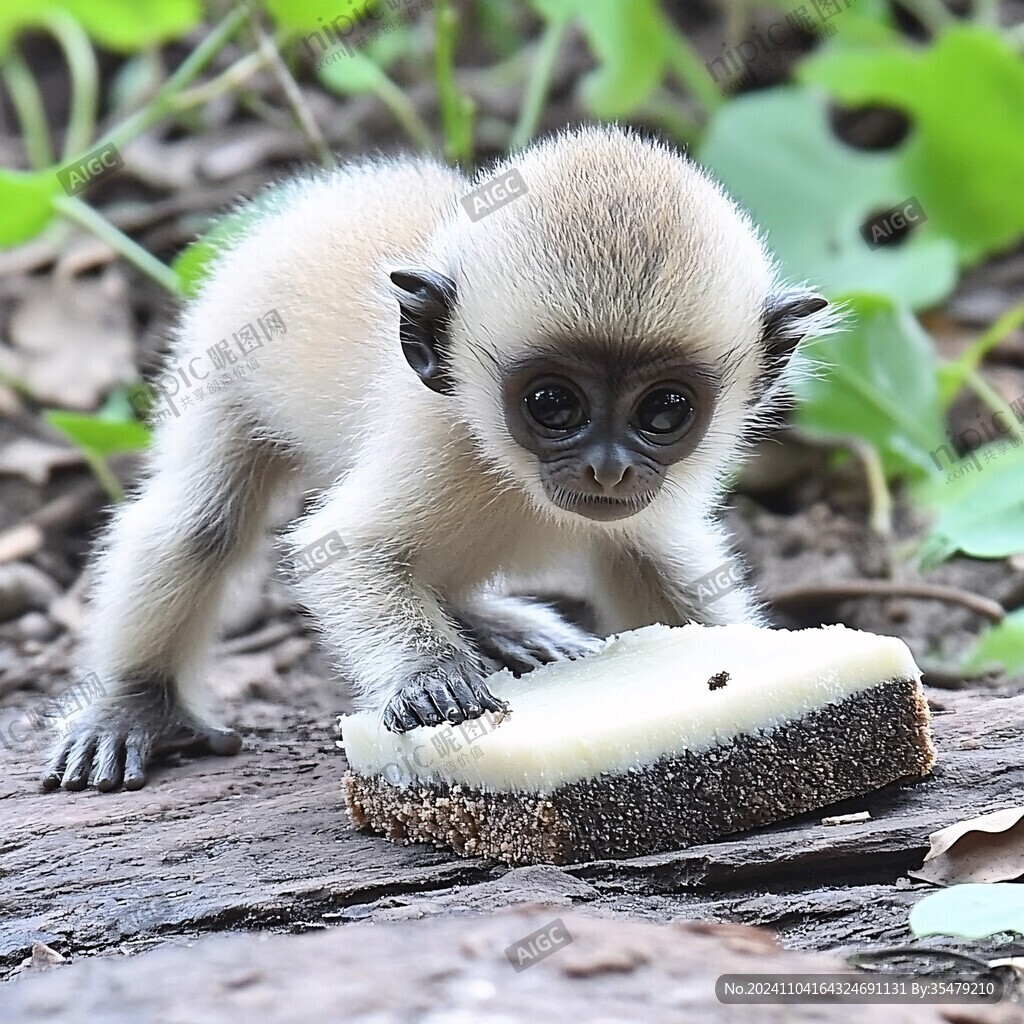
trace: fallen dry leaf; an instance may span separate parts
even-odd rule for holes
[[[942,885],[966,883],[986,883],[1015,880],[1024,874],[1024,808],[1008,808],[953,824],[930,834],[930,849],[920,870],[907,872],[912,877]]]
[[[134,331],[128,304],[128,287],[123,272],[113,265],[98,276],[67,281],[53,277],[31,283],[11,316],[9,326],[10,347],[0,345],[0,372],[21,383],[41,402],[66,408],[92,410],[115,384],[133,379],[136,373],[133,361]]]
[[[47,483],[54,469],[84,464],[83,455],[67,443],[59,444],[25,436],[17,438],[0,449],[0,474],[17,475],[38,486],[42,486]]]

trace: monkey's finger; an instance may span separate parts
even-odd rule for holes
[[[406,704],[418,718],[420,724],[427,726],[437,726],[444,720],[443,701],[439,704],[439,689],[443,695],[443,683],[436,680],[428,680],[419,687],[408,686],[405,692]]]
[[[557,646],[542,639],[538,639],[531,642],[527,649],[530,656],[541,664],[548,664],[561,659],[562,653]]]
[[[152,747],[152,742],[148,736],[137,731],[130,734],[126,743],[125,752],[124,786],[126,790],[138,790],[145,784],[146,778],[145,770]]]
[[[201,734],[201,742],[212,753],[221,756],[232,756],[238,753],[242,748],[243,742],[239,734],[232,730],[211,727],[204,730]]]
[[[108,792],[120,786],[123,780],[124,768],[124,741],[120,736],[106,735],[99,740],[93,762],[93,781],[98,791]]]
[[[483,712],[483,708],[469,684],[463,679],[454,679],[449,682],[449,690],[461,709],[464,716],[462,720],[478,718]]]
[[[400,732],[405,732],[415,729],[422,724],[409,708],[403,696],[395,696],[388,707],[388,714],[392,716],[391,721],[387,726],[391,731]],[[388,720],[386,716],[386,725]]]
[[[455,687],[455,681],[444,681],[438,680],[427,683],[426,688],[442,721],[451,722],[454,726],[466,721],[466,715],[452,691]]]
[[[495,712],[506,712],[510,709],[508,703],[503,700],[496,697],[492,694],[482,680],[478,681],[471,681],[470,685],[476,697],[480,702],[484,710]]]
[[[59,787],[65,772],[68,755],[75,741],[71,735],[65,735],[54,748],[44,768],[42,779],[42,785],[45,790],[52,790]]]
[[[84,789],[88,784],[90,770],[92,766],[96,743],[95,737],[87,734],[76,741],[68,757],[67,764],[61,785],[67,790],[75,791]]]

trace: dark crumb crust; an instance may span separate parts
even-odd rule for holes
[[[401,790],[381,778],[346,773],[343,784],[349,816],[356,827],[381,833],[394,842],[421,841],[452,848],[462,856],[484,856],[516,865],[540,863],[562,864],[602,858],[634,857],[698,844],[815,809],[898,782],[918,781],[935,763],[926,701],[916,681],[896,679],[819,709],[771,731],[740,735],[728,744],[659,761],[652,765],[564,785],[549,795],[514,792],[487,792],[460,785],[417,783]]]

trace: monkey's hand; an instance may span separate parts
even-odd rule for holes
[[[488,596],[470,610],[457,614],[483,656],[489,661],[494,670],[506,668],[518,676],[555,661],[582,657],[600,648],[602,640],[564,618],[556,609],[543,602],[515,596]]]
[[[446,721],[454,724],[480,717],[485,711],[498,712],[509,710],[507,703],[492,695],[484,683],[480,671],[469,657],[441,664],[435,669],[418,673],[389,699],[384,708],[384,726],[391,731],[401,733],[423,726],[436,726]]]
[[[42,776],[43,788],[51,790],[60,786],[68,790],[80,790],[92,784],[102,792],[114,790],[123,784],[126,790],[137,790],[145,784],[147,765],[156,757],[179,751],[233,755],[241,749],[242,739],[233,731],[212,726],[167,698],[167,693],[147,693],[105,698],[74,714],[67,732],[56,741]]]

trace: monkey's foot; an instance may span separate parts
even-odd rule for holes
[[[80,790],[92,785],[104,793],[122,786],[128,790],[137,790],[145,784],[147,765],[156,758],[172,752],[209,753],[226,756],[236,754],[242,747],[241,738],[233,731],[212,726],[190,713],[165,701],[143,704],[135,697],[101,701],[75,714],[68,731],[55,743],[42,775],[43,789],[51,790],[61,786],[67,790]]]
[[[459,617],[469,631],[482,655],[497,669],[506,668],[518,676],[555,661],[582,657],[599,649],[602,643],[599,638],[570,622],[548,604],[520,597],[487,598],[477,607]]]
[[[446,721],[455,724],[479,717],[486,711],[499,712],[508,710],[508,704],[492,695],[474,668],[452,665],[437,670],[418,674],[389,699],[384,710],[384,725],[389,731],[402,733],[422,726],[436,726]]]

